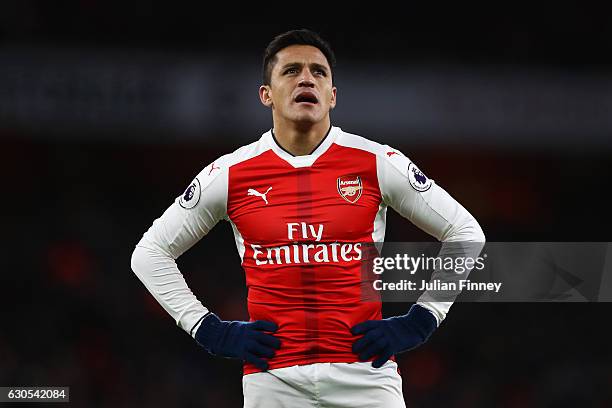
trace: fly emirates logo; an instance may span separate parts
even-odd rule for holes
[[[343,262],[358,261],[362,259],[361,243],[341,243],[337,242],[327,243],[321,243],[324,228],[323,224],[308,224],[304,222],[298,223],[287,223],[287,237],[289,241],[305,240],[310,243],[292,244],[274,247],[262,247],[262,245],[251,244],[253,251],[253,257],[257,265],[305,264],[310,263],[336,263]]]

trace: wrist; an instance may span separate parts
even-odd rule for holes
[[[196,332],[195,337],[196,341],[209,352],[215,354],[217,340],[220,336],[224,325],[222,320],[214,313],[210,313],[204,317],[199,327]]]
[[[410,325],[421,338],[423,342],[427,341],[428,339],[437,327],[437,321],[434,315],[427,309],[417,304],[413,304],[406,315],[403,316]]]

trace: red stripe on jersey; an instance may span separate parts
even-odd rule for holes
[[[320,362],[354,362],[359,360],[350,350],[355,339],[349,331],[352,326],[365,320],[382,318],[380,301],[364,301],[364,294],[371,285],[369,276],[362,276],[362,261],[367,251],[366,244],[371,243],[375,218],[382,200],[376,170],[376,155],[366,151],[333,144],[309,167],[295,168],[270,150],[229,168],[228,197],[228,216],[236,226],[244,241],[245,250],[243,260],[248,290],[248,308],[251,320],[268,320],[278,323],[279,329],[276,334],[283,344],[270,363],[271,369]],[[246,375],[260,370],[247,363],[244,369]]]

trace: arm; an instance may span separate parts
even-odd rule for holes
[[[131,263],[132,269],[148,290],[183,330],[193,336],[196,326],[209,311],[192,293],[177,266],[176,259],[208,233],[224,215],[225,199],[226,195],[223,191],[223,182],[221,173],[213,178],[207,177],[204,169],[194,180],[183,194],[177,198],[173,203],[153,224],[138,243],[132,255]]]
[[[195,244],[215,226],[217,222],[226,216],[227,206],[227,167],[223,166],[212,174],[208,166],[195,178],[185,191],[153,224],[138,243],[132,255],[131,266],[133,271],[164,309],[169,313],[179,326],[191,336],[210,353],[249,361],[263,369],[267,369],[267,363],[259,357],[271,357],[275,354],[271,348],[278,348],[280,344],[276,338],[262,332],[276,330],[275,324],[268,322],[233,322],[223,321],[204,307],[189,288],[177,266],[176,259]]]
[[[478,223],[470,213],[432,180],[427,178],[408,158],[400,154],[394,154],[389,157],[382,153],[377,158],[377,168],[380,187],[384,203],[392,207],[401,215],[409,220],[419,228],[443,242],[442,247],[438,256],[444,258],[477,257],[484,246],[485,239],[484,234]],[[426,341],[433,332],[444,319],[458,292],[442,299],[439,294],[425,292],[406,315],[375,321],[360,323],[353,328],[353,334],[365,335],[355,342],[353,349],[364,361],[375,355],[380,356],[374,361],[373,366],[380,367],[393,354],[414,348]],[[444,271],[434,271],[432,279],[443,279]],[[385,147],[385,151],[395,150]]]
[[[389,158],[385,156],[378,158],[378,170],[380,186],[384,202],[425,232],[431,235],[443,243],[442,247],[438,256],[444,258],[477,257],[484,246],[485,236],[479,224],[469,212],[443,189],[432,180],[427,178],[407,157],[397,153]],[[452,304],[452,298],[442,302],[440,296],[426,291],[419,299],[417,304],[427,309],[434,314],[438,325],[443,321]],[[444,279],[444,271],[434,271],[432,279]]]

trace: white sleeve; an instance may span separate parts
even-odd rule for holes
[[[377,170],[383,202],[394,209],[401,215],[409,220],[419,228],[443,242],[482,243],[478,245],[443,245],[438,256],[443,258],[450,257],[477,257],[484,246],[485,236],[479,224],[469,212],[431,179],[427,178],[424,173],[419,170],[417,166],[401,153],[385,145],[384,152],[396,152],[392,155],[384,154],[377,155]],[[453,301],[438,301],[427,291],[418,299],[418,303],[432,312],[440,325],[450,308]],[[432,279],[439,279],[441,271],[434,271]]]
[[[215,168],[212,172],[210,164],[198,175],[186,189],[163,214],[160,218],[156,219],[137,245],[132,255],[131,262],[132,269],[145,286],[160,304],[172,317],[181,328],[191,335],[195,335],[196,327],[208,311],[191,291],[176,264],[175,260],[190,248],[213,228],[217,222],[226,216],[227,208],[227,185],[228,173],[227,168]],[[219,166],[213,162],[213,166]]]

